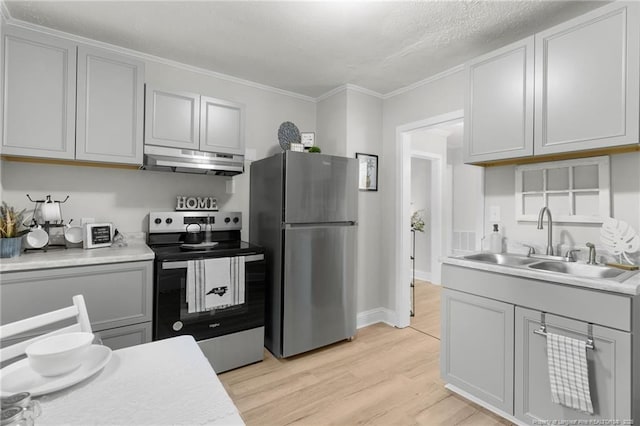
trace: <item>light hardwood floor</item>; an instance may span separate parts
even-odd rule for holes
[[[377,324],[360,329],[354,341],[339,343],[288,359],[276,359],[267,350],[262,362],[221,374],[220,379],[239,410],[247,425],[350,425],[363,424],[386,425],[501,425],[510,423],[446,390],[439,376],[439,311],[440,287],[420,281],[416,288],[416,316],[412,318],[411,327],[399,329],[383,324]]]

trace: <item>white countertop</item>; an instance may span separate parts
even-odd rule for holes
[[[42,415],[34,420],[37,425],[231,425],[245,425],[237,409],[210,365],[192,336],[180,336],[114,351],[108,364],[93,377],[64,390],[38,397],[42,410]]]
[[[597,290],[619,293],[630,295],[636,295],[640,294],[640,272],[637,272],[627,279],[621,282],[608,279],[579,277],[567,274],[537,270],[524,267],[514,267],[464,259],[463,257],[445,257],[440,259],[442,263],[470,268],[484,271],[493,272],[527,278],[570,285]]]
[[[52,248],[47,251],[33,251],[23,252],[20,256],[0,259],[0,272],[8,272],[80,266],[138,261],[153,260],[155,256],[153,251],[141,240],[133,239],[124,247],[113,247],[92,249],[72,248]]]

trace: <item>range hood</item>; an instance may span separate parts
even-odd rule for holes
[[[244,156],[240,155],[214,153],[176,148],[172,148],[149,145],[144,145],[144,161],[142,169],[197,174],[205,174],[227,176],[233,176],[244,172]]]

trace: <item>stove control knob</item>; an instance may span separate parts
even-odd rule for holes
[[[233,221],[236,225],[239,221],[239,218],[238,217],[234,217],[233,220]]]
[[[167,218],[165,222],[167,223],[165,224],[170,224],[174,221],[170,218]]]
[[[154,221],[156,225],[157,224],[159,225],[162,221],[160,218],[156,218]]]
[[[183,323],[180,321],[175,321],[172,327],[174,331],[180,331],[183,327]]]
[[[228,223],[232,220],[228,217],[226,217],[224,220],[225,223]]]

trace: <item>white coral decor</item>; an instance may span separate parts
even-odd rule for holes
[[[636,253],[640,248],[640,237],[633,228],[623,221],[612,218],[608,218],[604,220],[600,233],[601,235],[601,241],[606,250],[619,258],[621,264],[623,256],[629,264],[634,264],[626,254]]]

